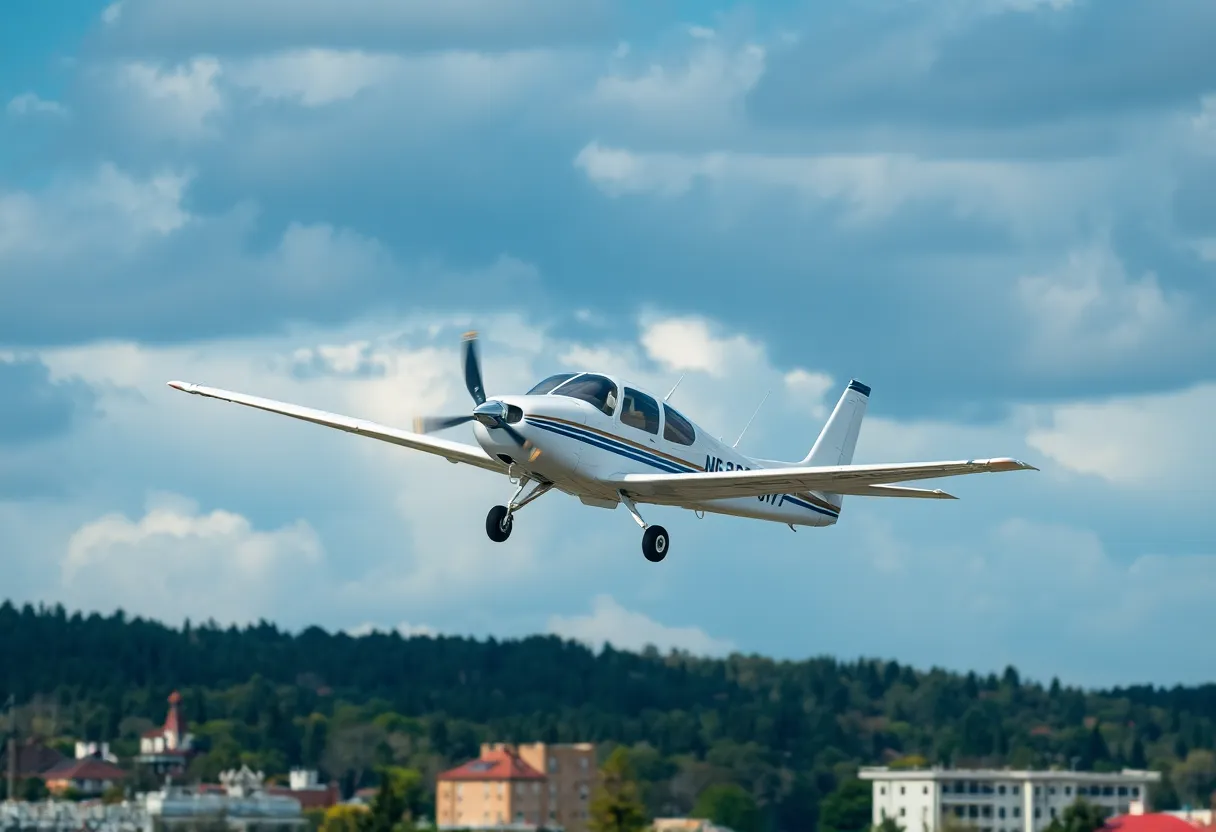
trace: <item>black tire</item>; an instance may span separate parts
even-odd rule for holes
[[[498,505],[493,507],[489,512],[486,519],[486,531],[489,538],[495,542],[504,542],[509,538],[513,525],[513,516],[509,515],[505,506]]]
[[[668,552],[670,541],[666,530],[662,526],[653,525],[646,529],[643,537],[642,546],[644,555],[648,561],[655,563],[662,561]]]

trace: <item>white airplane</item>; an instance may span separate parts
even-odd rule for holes
[[[892,483],[978,473],[1039,469],[1011,458],[854,466],[851,462],[871,390],[856,380],[850,381],[809,453],[797,463],[748,458],[716,439],[667,403],[675,388],[662,400],[611,374],[568,372],[548,377],[522,395],[485,396],[475,333],[465,334],[462,347],[465,382],[475,406],[469,414],[418,419],[412,432],[296,405],[179,381],[167,382],[175,389],[276,413],[441,456],[453,463],[462,463],[507,475],[517,489],[506,505],[494,506],[485,518],[489,539],[501,543],[511,535],[514,513],[554,488],[577,497],[586,505],[614,509],[622,503],[644,531],[641,549],[650,562],[662,561],[670,548],[667,530],[644,521],[637,504],[674,505],[703,515],[707,512],[778,522],[791,526],[825,527],[838,522],[844,495],[957,499],[942,491],[897,486]],[[478,447],[426,435],[471,421]]]

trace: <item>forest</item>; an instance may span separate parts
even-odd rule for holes
[[[997,674],[961,674],[873,659],[778,661],[748,654],[713,660],[680,653],[599,651],[555,637],[495,640],[374,633],[358,637],[313,627],[294,634],[266,622],[241,628],[187,622],[177,627],[116,613],[106,616],[4,602],[0,607],[0,700],[12,694],[18,731],[64,746],[76,739],[108,741],[119,756],[135,754],[141,732],[163,722],[169,692],[181,691],[183,712],[202,752],[191,763],[188,778],[214,781],[219,772],[245,762],[274,776],[305,765],[340,783],[345,794],[378,783],[378,771],[413,769],[432,787],[436,773],[476,755],[481,741],[597,742],[605,759],[619,745],[626,750],[649,816],[683,816],[714,795],[746,800],[755,832],[817,828],[831,832],[854,832],[869,824],[869,787],[854,777],[860,765],[1061,767],[1100,771],[1131,767],[1160,769],[1164,779],[1151,798],[1155,808],[1208,804],[1216,783],[1216,686],[1085,690],[1059,682],[1024,681],[1012,666]]]

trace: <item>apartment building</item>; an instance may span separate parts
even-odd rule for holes
[[[595,744],[512,744],[483,744],[480,757],[438,776],[436,792],[436,818],[439,828],[486,829],[563,829],[567,832],[586,832],[591,794],[597,773]]]
[[[1160,780],[1160,772],[1130,770],[1114,773],[1060,771],[921,769],[891,769],[882,768],[862,768],[859,777],[873,783],[873,822],[878,825],[885,815],[894,819],[909,832],[940,832],[946,818],[951,817],[956,824],[975,828],[980,832],[1040,832],[1069,805],[1081,798],[1106,810],[1109,816],[1126,814],[1134,802],[1146,803],[1148,786]]]

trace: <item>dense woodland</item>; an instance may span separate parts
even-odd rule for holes
[[[1159,808],[1207,804],[1216,785],[1216,686],[1164,689],[1137,687],[1096,692],[1023,681],[1012,667],[999,676],[926,671],[885,661],[841,662],[827,657],[786,663],[749,655],[718,659],[591,649],[550,636],[508,641],[374,634],[358,638],[313,627],[295,635],[266,623],[242,629],[185,623],[180,629],[128,616],[69,615],[64,609],[0,604],[0,700],[13,693],[19,730],[57,744],[76,739],[107,740],[120,756],[136,753],[140,732],[163,722],[168,693],[180,690],[185,714],[204,751],[191,764],[190,778],[214,780],[219,771],[244,762],[275,775],[303,764],[341,782],[344,792],[375,784],[386,766],[416,770],[428,784],[437,772],[477,754],[480,741],[596,741],[606,754],[625,745],[650,815],[688,814],[709,799],[742,802],[754,830],[819,829],[852,832],[869,824],[869,787],[853,779],[859,764],[999,765],[1112,770],[1125,766],[1157,768],[1166,774],[1152,801]]]

